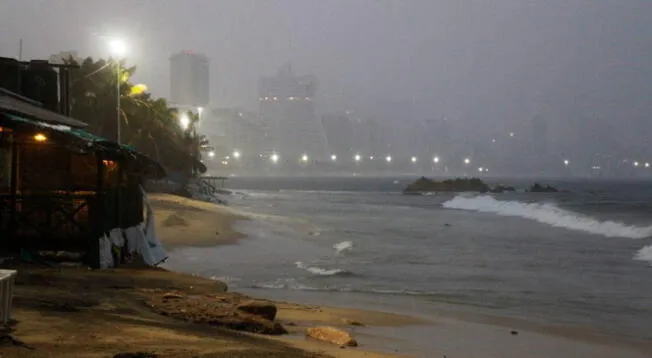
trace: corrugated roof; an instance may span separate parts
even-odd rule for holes
[[[88,125],[85,123],[38,106],[14,97],[16,96],[9,95],[8,91],[0,90],[0,111],[9,112],[18,115],[45,122],[54,125],[64,125],[75,128],[83,128]]]

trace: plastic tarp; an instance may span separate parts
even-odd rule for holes
[[[141,256],[144,262],[151,266],[156,266],[164,262],[168,257],[167,253],[158,239],[156,235],[155,228],[154,215],[145,192],[141,189],[147,209],[147,215],[146,222],[124,230],[117,228],[110,231],[108,236],[106,235],[100,238],[100,269],[115,267],[112,247],[125,247],[131,253],[136,253]]]
[[[112,245],[110,239],[105,235],[99,239],[100,268],[103,269],[114,267],[114,262],[112,252]]]

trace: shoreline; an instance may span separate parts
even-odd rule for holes
[[[382,329],[388,327],[381,322],[374,322],[373,315],[389,313],[398,317],[407,317],[411,319],[417,319],[392,328],[416,326],[421,326],[421,332],[412,332],[412,336],[422,336],[430,334],[423,331],[431,328],[435,330],[437,326],[446,326],[453,330],[459,330],[459,324],[475,327],[489,335],[497,334],[496,339],[500,339],[501,331],[509,337],[511,329],[530,334],[537,338],[528,344],[535,346],[547,341],[562,346],[567,346],[569,351],[576,349],[583,350],[591,350],[590,346],[597,346],[616,349],[619,356],[628,357],[637,357],[637,352],[620,352],[620,349],[633,350],[640,352],[652,351],[652,344],[636,339],[631,339],[611,333],[582,327],[538,323],[525,318],[503,317],[465,311],[463,307],[442,304],[443,309],[430,317],[416,318],[415,312],[408,312],[375,307],[366,313],[372,315],[360,320],[367,320],[368,330],[362,330],[370,332],[371,338],[365,333],[365,340],[373,341],[384,333]],[[332,302],[320,299],[313,306],[337,310],[340,306],[350,314],[361,311],[353,305],[342,304],[333,306]],[[228,223],[235,226],[239,220],[251,218],[244,213],[239,213],[234,209],[220,207],[219,210],[228,213],[232,219]],[[377,351],[388,352],[394,351],[393,347],[372,344],[371,348]],[[395,341],[397,347],[406,348],[410,343],[410,337],[403,337],[402,342]],[[245,290],[250,295],[260,297],[270,297],[279,296],[263,292],[259,295],[251,290]],[[296,293],[290,293],[290,300],[308,303],[298,298]],[[456,352],[458,348],[450,347],[445,351],[451,358],[451,352]],[[420,356],[424,354],[423,350],[416,350],[411,353],[416,356]],[[193,240],[184,246],[188,247],[195,246]],[[284,303],[277,298],[273,300],[278,304]],[[323,297],[321,293],[310,293],[316,296]],[[246,236],[240,233],[238,237],[242,238]],[[602,356],[594,353],[592,356],[597,357]],[[487,340],[477,336],[478,340]],[[375,327],[381,329],[375,332]],[[296,340],[289,339],[296,344]],[[438,350],[440,347],[431,347]],[[459,333],[464,336],[464,331]],[[462,349],[461,355],[465,354]]]
[[[273,299],[274,294],[245,294],[226,291],[226,284],[208,278],[161,269],[124,266],[116,269],[91,271],[81,268],[47,268],[18,264],[19,274],[16,282],[13,315],[17,322],[10,333],[12,337],[26,344],[29,348],[18,346],[3,347],[3,357],[40,357],[46,351],[50,357],[108,357],[127,352],[153,352],[158,357],[303,357],[307,358],[338,357],[346,358],[431,357],[543,357],[642,358],[652,350],[651,342],[634,343],[609,334],[587,335],[587,330],[564,326],[543,325],[533,321],[496,317],[443,307],[431,311],[383,309],[355,301],[367,309],[357,309],[354,304],[346,305],[354,296],[338,297],[340,306],[322,293],[309,293],[320,300],[317,304],[299,303],[298,296]],[[235,223],[251,217],[232,209],[166,194],[151,194],[151,201],[156,217],[157,233],[169,251],[186,247],[210,247],[233,244],[246,236],[234,230]],[[228,318],[242,300],[273,303],[277,309],[276,319],[289,333],[285,335],[273,336],[235,331],[210,325],[212,313],[201,307],[223,304]],[[305,338],[306,328],[325,325],[336,327],[352,333],[360,347],[343,349],[338,346]],[[165,299],[165,294],[183,299]],[[199,305],[187,306],[196,300]]]

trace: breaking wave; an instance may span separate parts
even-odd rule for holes
[[[324,276],[340,276],[351,275],[351,272],[343,269],[327,269],[315,267],[308,266],[299,261],[295,263],[296,267],[311,273],[315,275]]]
[[[637,239],[642,239],[652,236],[652,226],[644,227],[638,227],[614,221],[600,221],[594,218],[560,208],[553,204],[547,203],[526,203],[515,201],[499,201],[490,196],[465,197],[461,196],[456,197],[442,204],[444,208],[467,210],[498,214],[504,216],[520,217],[557,227],[610,237],[619,237]]]
[[[349,251],[353,249],[353,243],[350,241],[343,241],[333,245],[333,248],[339,253],[346,251]]]
[[[638,251],[635,257],[636,260],[646,261],[649,262],[652,267],[652,245],[650,245],[644,247]]]

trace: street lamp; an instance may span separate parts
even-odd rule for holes
[[[433,158],[433,162],[435,163],[439,163],[439,159],[440,160],[438,156],[436,156]]]
[[[568,159],[565,159],[563,162],[565,166],[569,166],[570,163]]]
[[[411,158],[411,162],[414,163],[416,163],[418,159],[417,157],[413,156]]]
[[[120,97],[121,75],[121,66],[120,62],[124,57],[126,55],[127,49],[125,42],[119,39],[112,39],[108,44],[111,55],[115,57],[116,69],[116,80],[117,98],[116,102],[117,116],[117,130],[116,139],[118,144],[122,143],[121,142],[121,108]]]
[[[385,159],[386,161],[386,162],[390,163],[392,161],[392,157],[388,155]]]
[[[356,154],[354,157],[354,159],[357,163],[358,162],[361,160],[361,156],[360,154]]]
[[[241,153],[237,150],[235,150],[232,154],[235,159],[239,159],[241,155]]]
[[[308,158],[309,159],[307,154],[303,154],[301,158],[301,161],[305,163],[308,162]]]
[[[179,117],[181,127],[184,131],[188,130],[190,123],[190,119],[187,113],[181,113],[180,118]]]
[[[215,157],[215,153],[214,151],[210,151],[209,153],[208,151],[208,155],[210,158],[214,158]]]
[[[275,153],[274,153],[270,156],[270,160],[275,164],[279,161],[279,155]]]
[[[338,160],[337,159],[337,156],[334,154],[331,155],[331,160],[334,161]]]
[[[471,160],[469,158],[465,158],[464,160],[464,164],[468,164],[466,165],[470,164]]]

